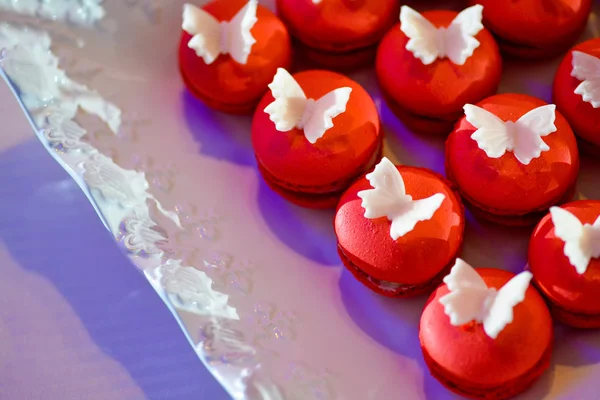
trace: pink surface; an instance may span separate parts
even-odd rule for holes
[[[422,359],[418,338],[418,323],[426,297],[399,301],[382,298],[370,292],[343,269],[336,253],[332,211],[310,211],[290,205],[269,190],[257,172],[250,140],[251,117],[232,117],[206,109],[184,90],[177,71],[177,46],[180,33],[181,1],[162,8],[161,18],[154,25],[140,12],[126,11],[119,2],[106,5],[116,30],[99,35],[76,31],[86,45],[80,49],[64,38],[64,27],[52,32],[67,71],[122,108],[131,129],[118,136],[109,135],[96,120],[85,121],[90,133],[87,139],[121,166],[146,172],[151,191],[168,210],[175,210],[183,221],[183,232],[161,220],[173,250],[192,268],[209,276],[214,289],[227,296],[227,305],[235,310],[240,319],[227,319],[209,314],[201,307],[175,310],[198,353],[231,392],[236,393],[232,382],[246,372],[246,382],[254,391],[260,386],[267,393],[281,393],[285,399],[385,399],[396,394],[407,400],[456,398],[430,376]],[[596,332],[580,332],[558,328],[553,361],[550,369],[522,399],[595,399],[600,388],[600,338]],[[528,229],[510,229],[477,222],[468,216],[463,257],[471,264],[521,271],[526,262]],[[394,160],[409,165],[424,166],[443,174],[444,139],[418,136],[404,128],[382,102],[372,70],[351,75],[372,94],[380,112],[387,139],[386,154]],[[541,63],[507,62],[501,92],[523,91],[550,101],[552,77],[560,59]],[[584,155],[577,190],[578,197],[600,198],[598,179],[600,161]],[[204,303],[192,296],[187,307]],[[133,258],[141,266],[144,260]]]

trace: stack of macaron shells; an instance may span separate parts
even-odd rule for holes
[[[426,133],[447,135],[461,115],[463,104],[477,102],[497,92],[502,72],[502,61],[498,47],[493,37],[481,22],[483,6],[475,5],[459,13],[451,11],[429,11],[421,14],[408,7],[401,7],[400,22],[391,29],[383,39],[378,50],[375,69],[383,93],[391,109],[410,129]],[[463,36],[466,40],[456,40]]]
[[[189,91],[212,108],[229,113],[241,114],[252,113],[278,68],[289,68],[292,61],[292,52],[289,34],[286,27],[277,16],[264,6],[259,5],[257,0],[220,0],[210,2],[200,8],[188,3],[184,6],[181,38],[179,50],[179,63],[181,75]]]
[[[355,182],[343,195],[338,205],[334,225],[338,243],[338,251],[344,264],[357,279],[376,292],[389,297],[406,297],[431,292],[449,271],[461,249],[465,224],[465,218],[461,200],[448,181],[434,172],[423,168],[395,165],[384,157],[373,171]]]
[[[322,208],[334,207],[345,189],[355,180],[372,168],[381,157],[383,145],[383,135],[376,106],[368,93],[357,83],[343,75],[333,72],[321,70],[303,71],[293,76],[283,69],[279,69],[269,87],[270,91],[265,94],[255,112],[252,124],[252,142],[259,170],[270,187],[289,201],[305,207]]]
[[[533,231],[529,246],[528,260],[530,269],[534,276],[534,282],[547,299],[554,317],[565,324],[581,328],[600,328],[600,299],[598,295],[600,291],[600,200],[579,200],[557,207],[550,208],[550,213],[544,216]]]
[[[600,38],[594,38],[577,45],[567,52],[556,74],[553,89],[553,100],[562,114],[566,117],[579,140],[580,147],[585,151],[600,157]]]
[[[554,79],[554,105],[524,94],[496,94],[502,75],[502,54],[524,58],[543,58],[572,46],[582,32],[591,8],[591,0],[542,2],[534,0],[472,1],[472,5],[460,12],[441,10],[421,13],[394,0],[277,0],[277,16],[254,0],[213,0],[200,8],[187,4],[184,9],[179,57],[181,74],[189,91],[211,108],[230,113],[253,113],[251,134],[258,170],[270,188],[291,203],[310,208],[336,208],[334,226],[341,262],[362,284],[380,295],[396,298],[432,293],[421,316],[419,335],[424,358],[433,376],[455,393],[474,398],[505,399],[526,390],[548,367],[552,351],[552,318],[576,327],[600,328],[597,274],[600,269],[600,199],[571,202],[579,169],[579,148],[600,152],[600,40],[594,39],[569,49]],[[395,165],[382,155],[384,135],[375,102],[361,85],[337,71],[358,68],[373,65],[383,96],[391,109],[413,132],[446,136],[445,177],[424,168]],[[460,258],[466,222],[464,203],[475,216],[504,225],[537,225],[530,239],[529,270],[516,274],[497,269],[473,268]],[[320,68],[294,72],[292,55],[315,62]]]
[[[458,122],[446,141],[446,174],[455,183],[465,202],[476,215],[505,225],[533,225],[544,215],[551,206],[569,201],[574,194],[577,175],[579,171],[579,154],[575,136],[568,122],[556,109],[555,105],[550,105],[536,98],[520,94],[499,94],[485,99],[475,105],[469,104],[464,106],[465,114]],[[485,184],[486,190],[480,190]]]
[[[341,70],[349,70],[359,67],[372,65],[380,40],[397,21],[397,17],[400,9],[400,1],[394,0],[275,0],[278,14],[288,27],[291,35],[295,40],[299,58],[315,62],[326,68]]]
[[[470,5],[479,4],[484,7],[483,22],[494,34],[503,52],[511,56],[527,59],[541,59],[555,56],[564,52],[580,37],[585,28],[591,9],[593,0],[554,0],[550,1],[530,0],[469,0]]]

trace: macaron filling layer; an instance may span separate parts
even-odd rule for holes
[[[252,112],[260,100],[260,96],[253,100],[243,103],[228,103],[220,102],[200,91],[198,89],[191,81],[188,77],[186,71],[180,67],[180,72],[185,85],[190,92],[208,106],[215,109],[231,113],[248,114]]]
[[[454,263],[454,260],[439,273],[430,280],[419,284],[404,284],[396,282],[387,281],[378,279],[370,275],[353,263],[345,253],[342,247],[338,243],[338,253],[343,263],[357,278],[361,278],[382,291],[382,294],[392,297],[400,297],[419,294],[427,292],[438,286],[451,267]]]
[[[519,56],[527,58],[550,58],[555,56],[570,47],[570,46],[575,39],[571,37],[563,42],[554,43],[548,46],[537,45],[516,42],[506,38],[494,32],[494,36],[501,50],[502,50],[509,55],[514,56]]]
[[[373,168],[375,164],[382,156],[383,144],[381,139],[370,160],[360,169],[355,173],[346,178],[338,180],[326,185],[313,186],[293,184],[288,181],[277,177],[271,173],[262,165],[261,161],[257,158],[258,167],[261,173],[269,182],[285,191],[296,194],[309,195],[329,195],[343,192],[347,188],[357,179],[365,173]]]
[[[452,129],[457,120],[462,116],[462,113],[447,115],[436,116],[419,114],[409,111],[401,106],[393,97],[382,88],[380,88],[390,109],[397,117],[401,119],[404,124],[410,129],[421,131],[426,131],[426,133],[441,133],[448,134]]]
[[[497,400],[510,398],[528,389],[533,383],[548,367],[550,363],[552,351],[551,343],[546,349],[538,362],[530,369],[520,376],[501,385],[491,387],[487,386],[476,386],[469,382],[462,381],[444,369],[432,359],[424,347],[421,347],[425,361],[428,366],[433,377],[440,381],[448,389],[465,397],[481,399],[492,399]]]
[[[576,179],[558,201],[551,201],[544,205],[536,209],[527,212],[519,213],[508,210],[496,209],[485,206],[472,199],[469,195],[462,191],[458,185],[455,185],[460,194],[464,203],[472,209],[475,209],[475,213],[483,218],[500,224],[512,226],[523,226],[536,224],[547,212],[551,206],[563,204],[570,201],[574,196],[576,188]],[[447,163],[446,164],[446,175],[451,181],[456,182]]]
[[[583,313],[563,307],[547,296],[545,296],[550,306],[550,310],[553,316],[558,320],[571,326],[579,328],[600,328],[600,313],[596,314]]]

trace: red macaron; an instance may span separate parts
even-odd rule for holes
[[[345,189],[356,179],[374,166],[381,156],[383,136],[376,107],[370,95],[357,83],[345,76],[332,72],[319,70],[305,71],[292,76],[284,70],[279,70],[270,86],[271,90],[261,100],[254,115],[252,125],[252,142],[259,170],[270,187],[289,201],[302,206],[314,208],[334,207]]]
[[[403,6],[400,17],[401,23],[394,26],[383,39],[378,50],[376,62],[376,74],[383,93],[391,109],[405,124],[409,129],[419,132],[438,134],[448,134],[462,114],[462,106],[466,103],[475,103],[495,93],[501,80],[502,62],[498,47],[493,37],[479,22],[481,18],[481,6],[475,6],[458,13],[451,11],[428,11],[421,15],[407,6]],[[469,40],[458,40],[460,31],[471,38]]]
[[[500,269],[474,268],[458,259],[450,274],[428,300],[421,317],[419,329],[419,336],[424,359],[432,375],[451,391],[470,398],[495,400],[508,399],[528,389],[549,366],[552,352],[553,330],[551,315],[542,297],[530,283],[531,273],[525,272],[518,275]]]
[[[377,45],[385,33],[396,21],[400,5],[399,0],[277,0],[277,6],[278,14],[288,27],[292,36],[296,39],[299,59],[305,60],[330,69],[347,70],[371,65],[375,57]]]
[[[456,184],[463,199],[476,215],[501,224],[526,226],[536,224],[551,206],[569,201],[573,197],[579,166],[579,155],[574,134],[565,118],[551,105],[531,96],[519,94],[499,94],[483,100],[476,105],[465,105],[465,115],[458,123],[446,142],[446,175]]]
[[[371,173],[355,182],[343,195],[338,205],[334,225],[338,243],[338,252],[346,268],[361,282],[373,291],[388,297],[407,297],[429,292],[439,284],[454,262],[462,246],[465,223],[464,212],[461,201],[444,178],[427,169],[404,166],[395,166],[385,157]]]
[[[582,200],[551,208],[551,213],[545,216],[536,227],[530,240],[528,262],[536,285],[548,301],[554,317],[558,320],[571,326],[583,328],[600,328],[600,247],[600,200]]]
[[[179,50],[179,62],[181,75],[186,86],[194,95],[210,107],[221,111],[238,114],[251,113],[267,88],[278,68],[288,68],[291,64],[291,43],[287,29],[281,20],[265,7],[256,4],[256,0],[214,0],[199,8],[188,4],[184,6],[183,30]]]
[[[576,46],[569,51],[560,65],[555,77],[554,84],[553,99],[559,110],[569,122],[579,139],[581,148],[593,154],[600,155],[600,38],[595,38],[582,43]]]
[[[592,0],[477,0],[470,0],[470,4],[479,4],[484,6],[483,18],[485,26],[494,34],[502,51],[509,55],[521,58],[530,59],[546,58],[558,55],[573,45],[584,31],[591,10]]]

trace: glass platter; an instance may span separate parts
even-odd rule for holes
[[[249,135],[251,117],[232,117],[206,108],[185,91],[178,72],[177,55],[183,1],[161,0],[54,1],[61,6],[50,11],[45,0],[0,1],[0,72],[15,93],[42,144],[79,184],[119,246],[171,310],[198,356],[233,398],[259,400],[408,399],[457,399],[430,376],[420,354],[417,326],[427,296],[406,300],[385,299],[369,291],[344,270],[338,257],[332,224],[333,210],[313,211],[290,205],[271,191],[257,172]],[[600,386],[600,334],[571,330],[557,325],[554,356],[550,370],[520,399],[597,399]],[[350,74],[371,93],[379,109],[386,136],[385,154],[398,163],[426,167],[443,174],[444,138],[419,136],[407,130],[388,109],[379,93],[372,69]],[[477,221],[469,215],[462,257],[473,265],[521,271],[526,262],[526,249],[531,229],[510,229]],[[551,102],[551,83],[560,59],[541,62],[507,61],[500,92],[524,92]],[[576,198],[600,198],[600,161],[583,154]],[[460,1],[433,1],[408,3],[417,8],[463,8]],[[600,4],[597,0],[585,37],[600,36]],[[272,9],[273,1],[262,1]]]

